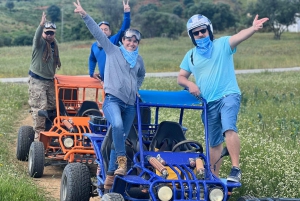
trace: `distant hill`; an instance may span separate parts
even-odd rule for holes
[[[71,33],[70,30],[73,24],[79,24],[79,16],[73,13],[74,7],[70,1],[66,2],[65,0],[50,0],[52,1],[41,0],[13,1],[15,7],[10,11],[6,6],[7,0],[0,0],[0,47],[1,45],[1,40],[7,40],[18,37],[23,36],[25,41],[27,40],[26,36],[32,37],[37,26],[39,24],[42,13],[42,11],[46,11],[49,6],[54,5],[58,6],[62,12],[62,20],[56,23],[59,28],[63,28],[66,32],[61,34]],[[185,0],[130,0],[130,4],[135,6],[132,7],[133,13],[138,11],[141,6],[149,4],[155,4],[159,7],[160,11],[167,12],[172,12],[173,7],[179,3],[181,3]],[[99,12],[99,1],[93,0],[80,0],[83,6],[96,21],[101,19],[101,12]],[[228,4],[233,8],[237,1],[240,1],[244,7],[247,3],[257,0],[210,0],[215,3],[221,2]],[[199,2],[204,0],[194,0],[195,2]],[[68,35],[63,35],[64,39],[68,37]],[[61,37],[57,34],[58,39]]]

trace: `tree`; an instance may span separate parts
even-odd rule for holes
[[[173,14],[175,14],[180,17],[182,16],[183,10],[182,6],[181,5],[178,5],[174,6],[173,10]]]
[[[154,4],[148,4],[144,6],[141,6],[138,11],[138,13],[141,13],[151,10],[157,11],[158,9],[156,5]]]
[[[8,1],[7,1],[5,6],[10,10],[10,13],[14,7],[14,2],[10,0]]]
[[[294,23],[295,23],[295,17],[298,10],[297,11],[298,4],[299,6],[299,1],[291,0],[257,0],[257,2],[253,5],[249,6],[248,10],[254,17],[257,13],[258,14],[262,17],[269,17],[269,22],[265,25],[270,27],[274,34],[274,39],[280,40],[281,35],[286,29],[286,27]]]
[[[137,25],[139,28],[144,37],[156,37],[165,36],[173,38],[175,38],[182,33],[185,28],[184,26],[184,22],[177,15],[150,10],[140,14],[135,15],[133,19],[133,24]]]
[[[52,6],[48,7],[47,11],[47,15],[50,17],[52,22],[55,22],[60,21],[61,13],[61,12],[60,8],[55,5],[50,5]]]
[[[192,16],[196,14],[201,14],[206,16],[207,18],[212,19],[213,16],[216,11],[215,12],[216,6],[214,4],[210,3],[205,3],[201,2],[199,3],[194,5],[187,8],[185,14],[186,18],[188,19]]]
[[[103,21],[104,20],[109,22],[112,30],[115,31],[119,30],[123,20],[123,14],[124,14],[123,10],[123,6],[122,1],[116,0],[101,0],[99,4],[99,9],[102,14],[103,19],[102,17],[101,21]],[[133,9],[131,0],[130,3],[131,10],[133,10],[132,7]]]
[[[218,4],[217,4],[215,8],[215,12],[212,17],[211,20],[214,26],[214,30],[219,31],[217,30],[221,31],[235,26],[237,19],[236,21],[235,17],[230,9],[230,7],[228,4],[220,3]]]
[[[16,36],[18,37],[14,38],[13,43],[13,45],[18,46],[25,46],[32,45],[33,36],[25,35],[19,35],[21,36]]]
[[[185,6],[189,5],[190,4],[194,4],[194,0],[184,0],[183,3]]]
[[[89,40],[94,38],[93,36],[86,27],[83,21],[77,21],[77,22],[73,24],[73,25],[69,31],[66,30],[66,32],[70,32],[65,34],[69,34],[71,36],[67,39],[71,41],[74,40]]]
[[[210,19],[213,25],[214,32],[217,31],[222,31],[231,27],[234,27],[237,21],[233,13],[230,9],[230,5],[221,3],[215,4],[214,4],[206,2],[200,2],[200,3],[190,7],[186,10],[186,17],[189,18],[194,15],[197,14],[201,14],[205,16]]]
[[[7,46],[11,46],[12,44],[11,45],[12,39],[11,37],[7,37],[3,36],[1,37],[0,38],[0,47]]]

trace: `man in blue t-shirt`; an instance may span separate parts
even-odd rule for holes
[[[236,125],[240,104],[241,93],[237,83],[234,68],[233,55],[236,51],[237,45],[249,38],[257,31],[263,28],[263,23],[268,22],[268,18],[259,19],[257,14],[251,27],[247,28],[232,36],[225,36],[215,40],[213,36],[213,27],[211,21],[206,17],[200,14],[191,17],[187,23],[187,32],[195,47],[187,52],[180,66],[180,71],[177,80],[178,84],[184,87],[188,88],[189,92],[196,96],[200,96],[207,100],[208,136],[210,151],[210,163],[213,167],[221,155],[223,147],[223,142],[225,141],[231,158],[232,168],[227,180],[233,182],[240,182],[241,178],[241,171],[239,167],[240,142]],[[213,172],[218,178],[221,164],[221,159],[214,168]],[[194,75],[196,84],[188,79],[191,74]],[[204,121],[204,117],[202,113],[202,121]]]
[[[91,51],[88,62],[89,69],[89,73],[90,77],[93,77],[101,81],[101,84],[104,80],[105,64],[106,60],[106,56],[105,52],[99,43],[99,42],[95,41],[92,45],[91,47]],[[124,11],[124,16],[122,25],[120,29],[115,35],[111,35],[112,31],[111,33],[110,24],[106,21],[101,21],[98,25],[101,30],[106,34],[109,39],[113,44],[118,45],[119,42],[125,30],[127,30],[130,26],[130,11],[129,0],[127,0],[127,4],[123,1]],[[98,61],[98,63],[99,73],[95,73],[95,68]]]

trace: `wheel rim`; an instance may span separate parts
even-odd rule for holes
[[[28,160],[28,165],[30,174],[31,174],[32,166],[32,157],[33,159],[32,154],[33,156],[32,150],[29,151]]]
[[[66,175],[63,179],[62,186],[62,196],[63,200],[66,200],[67,192],[67,179]]]

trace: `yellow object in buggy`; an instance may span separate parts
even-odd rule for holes
[[[166,164],[165,160],[159,156],[161,155],[159,153],[156,158],[162,165],[164,165],[165,168],[168,174],[167,179],[172,180],[177,180],[178,178],[176,173],[167,165]],[[160,176],[163,176],[160,171],[156,169],[156,174]],[[175,167],[176,171],[178,171],[179,174],[181,174],[181,171],[179,169]],[[156,148],[155,149],[156,152],[160,150]]]

